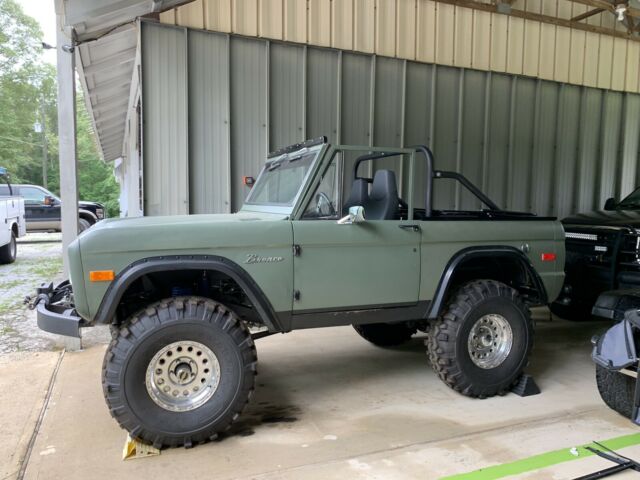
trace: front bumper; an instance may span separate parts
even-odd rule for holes
[[[35,308],[37,313],[37,324],[40,329],[47,332],[72,337],[80,338],[80,328],[85,321],[76,313],[73,303],[69,303],[69,295],[71,292],[71,287],[68,282],[64,282],[54,289],[53,284],[48,285],[44,284],[37,290],[37,297],[34,302],[30,304],[31,308]]]

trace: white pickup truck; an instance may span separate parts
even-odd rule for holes
[[[14,263],[17,253],[17,246],[16,239],[26,234],[25,209],[24,200],[22,197],[13,195],[7,174],[6,169],[0,167],[0,181],[6,182],[9,187],[10,196],[0,196],[0,264]]]

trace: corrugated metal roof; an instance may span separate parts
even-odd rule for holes
[[[155,12],[160,12],[189,2],[182,0],[63,0],[62,11],[65,26],[72,28],[76,50],[76,66],[83,89],[88,110],[91,117],[101,153],[104,161],[112,161],[122,156],[127,114],[130,100],[130,92],[138,50],[138,27],[136,21],[138,17]]]

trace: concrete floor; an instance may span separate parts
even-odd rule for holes
[[[258,340],[259,364],[256,395],[238,422],[222,440],[189,449],[170,449],[155,457],[126,461],[120,460],[126,435],[109,416],[102,397],[99,377],[104,346],[65,354],[57,373],[46,413],[37,434],[25,473],[26,479],[145,478],[261,478],[274,479],[411,478],[432,479],[511,461],[554,450],[639,432],[630,422],[604,407],[596,391],[588,339],[607,324],[591,322],[579,324],[558,321],[538,324],[535,352],[529,369],[544,393],[526,398],[510,395],[484,400],[467,399],[447,388],[430,369],[420,337],[400,348],[381,349],[366,343],[350,327],[303,331]],[[519,478],[570,478],[612,465],[600,458],[585,458],[526,474]],[[45,381],[33,386],[32,401],[41,400],[42,386],[55,367],[55,358],[46,356],[39,374]],[[3,387],[5,374],[0,377],[0,408],[6,413],[12,396]],[[33,415],[24,415],[23,430],[34,429]],[[631,447],[620,451],[640,459],[640,447]],[[636,473],[625,473],[614,478],[629,478]]]

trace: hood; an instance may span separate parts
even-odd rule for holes
[[[98,202],[84,201],[80,200],[78,203],[80,207],[87,207],[89,206],[99,208],[104,208],[103,204],[97,203]]]
[[[81,234],[80,239],[83,254],[93,252],[178,251],[184,250],[193,252],[219,248],[230,247],[247,242],[254,244],[261,241],[261,236],[276,224],[280,225],[286,216],[277,214],[241,212],[234,214],[206,214],[120,218],[106,219],[96,224]]]
[[[605,226],[614,227],[623,227],[636,228],[640,227],[640,211],[634,210],[600,210],[596,211],[580,213],[565,218],[561,221],[565,225]]]

